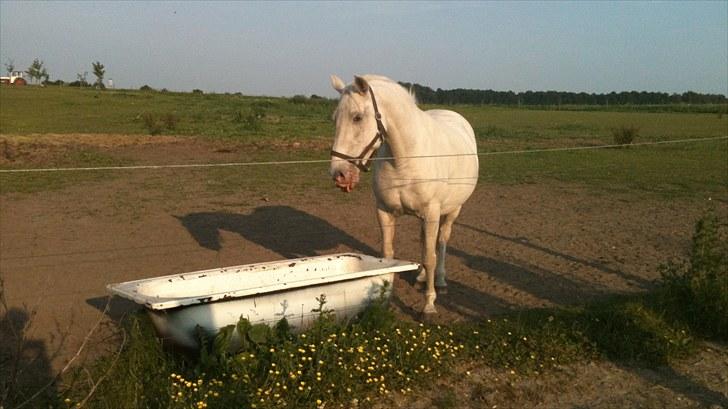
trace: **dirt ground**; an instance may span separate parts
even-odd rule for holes
[[[339,191],[322,194],[292,187],[291,194],[252,195],[249,191],[214,195],[205,190],[205,175],[181,169],[119,172],[110,178],[32,194],[5,194],[0,197],[0,265],[10,312],[2,319],[31,324],[27,334],[34,366],[49,378],[72,357],[100,316],[106,326],[136,306],[116,298],[105,316],[100,314],[106,302],[105,284],[202,269],[353,250],[378,255],[380,241],[371,192],[358,190],[341,199]],[[579,186],[555,183],[511,186],[480,184],[458,219],[449,248],[448,267],[449,292],[436,300],[442,322],[473,319],[526,307],[578,304],[610,294],[645,290],[652,286],[661,263],[686,254],[695,221],[711,206],[728,214],[726,198],[699,197],[671,200],[624,194],[604,194]],[[505,373],[476,367],[453,385],[437,385],[420,400],[402,399],[401,407],[432,407],[441,388],[454,387],[459,396],[455,407],[540,407],[544,408],[689,407],[728,408],[728,348],[724,345],[706,345],[697,356],[673,366],[651,370],[619,366],[606,362],[569,366],[539,377],[511,378]],[[0,137],[0,161],[40,165],[78,145],[91,146],[107,154],[131,159],[138,163],[177,163],[233,160],[241,147],[183,138],[117,136],[81,135],[61,137],[45,136],[30,145]],[[416,319],[425,300],[412,286],[414,274],[402,274],[394,283],[393,307],[403,318]],[[396,240],[397,258],[419,259],[419,221],[405,217],[399,220]],[[97,343],[104,342],[103,330],[93,335]]]

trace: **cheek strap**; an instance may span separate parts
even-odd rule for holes
[[[381,115],[372,89],[369,86],[369,91],[372,100],[378,132],[367,146],[365,147],[360,155],[355,157],[332,150],[330,151],[331,156],[346,160],[361,170],[361,171],[368,172],[370,168],[370,160],[375,154],[377,149],[373,147],[378,142],[384,143],[387,136],[387,132],[381,120]]]

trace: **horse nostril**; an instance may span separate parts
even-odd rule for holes
[[[338,178],[345,179],[344,173],[342,171],[338,171],[336,174],[335,179],[340,179]]]

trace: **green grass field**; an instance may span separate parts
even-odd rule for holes
[[[0,134],[66,133],[151,134],[145,118],[151,116],[155,121],[163,122],[170,116],[175,125],[171,128],[162,123],[162,134],[189,135],[213,138],[231,138],[246,142],[270,138],[306,140],[327,137],[330,133],[333,102],[324,100],[274,98],[216,94],[210,95],[188,93],[118,90],[101,91],[63,87],[29,87],[19,88],[3,87],[0,91]]]
[[[0,91],[0,134],[71,133],[150,134],[144,118],[149,115],[164,122],[164,117],[172,115],[173,129],[164,128],[162,133],[216,138],[223,137],[246,141],[267,138],[306,140],[331,137],[333,130],[331,117],[336,101],[322,99],[251,97],[234,94],[204,94],[122,90],[102,91],[64,87],[26,87],[22,88],[2,87]],[[466,116],[485,148],[502,148],[552,145],[556,142],[611,142],[611,128],[626,125],[640,128],[640,141],[725,136],[728,131],[728,115],[714,113],[593,111],[586,107],[582,110],[524,109],[490,106],[446,106]],[[423,106],[424,110],[443,106]]]
[[[334,131],[331,116],[336,102],[324,99],[251,97],[227,94],[204,94],[122,90],[100,90],[51,87],[3,88],[0,93],[0,135],[30,135],[38,133],[86,133],[144,135],[161,133],[260,146],[284,141],[314,142],[311,148],[292,151],[278,148],[245,150],[237,160],[250,161],[324,159],[328,158],[327,147]],[[720,141],[570,152],[555,152],[481,156],[481,180],[494,183],[539,183],[553,181],[578,183],[603,192],[639,191],[668,197],[701,194],[725,194],[728,176],[728,142]],[[681,139],[720,137],[728,135],[728,115],[716,113],[596,111],[588,109],[548,110],[524,109],[488,106],[448,106],[466,117],[473,125],[481,152],[493,152],[613,144],[612,129],[624,126],[638,128],[635,143]],[[212,188],[223,191],[239,188],[254,181],[268,185],[278,180],[264,169],[248,169],[244,172],[232,169],[209,169],[216,183]],[[85,147],[46,165],[53,166],[90,166],[135,164],[134,160]],[[32,192],[65,184],[59,182],[75,178],[95,180],[81,175],[59,177],[43,175],[18,177],[2,175],[3,191]],[[288,172],[289,177],[309,186],[310,165],[292,167],[301,171]],[[21,162],[2,167],[25,167]],[[424,105],[423,109],[444,108]]]

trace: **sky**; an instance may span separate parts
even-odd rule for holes
[[[240,92],[250,95],[288,96],[313,94],[330,97],[336,96],[328,77],[334,73],[350,83],[356,74],[377,73],[403,82],[415,82],[435,88],[592,92],[637,91],[728,93],[728,1],[616,2],[599,1],[487,2],[141,2],[24,2],[0,0],[0,62],[14,61],[16,68],[27,69],[35,57],[43,61],[51,78],[72,81],[85,71],[93,81],[91,63],[100,60],[117,88],[137,88],[145,84],[160,89],[187,91],[197,88],[209,92]]]

